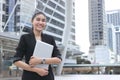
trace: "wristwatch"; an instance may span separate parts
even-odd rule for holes
[[[42,59],[41,64],[45,64],[46,60],[47,59]]]

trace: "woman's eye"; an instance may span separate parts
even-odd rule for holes
[[[36,21],[40,21],[45,22],[47,21],[44,19],[37,18]]]
[[[40,18],[35,19],[38,21],[40,21]]]
[[[42,22],[46,22],[46,20],[44,19],[42,19]]]

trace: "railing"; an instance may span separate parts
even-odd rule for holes
[[[99,75],[101,70],[106,68],[107,67],[120,67],[120,64],[67,64],[62,67],[64,68],[72,68],[72,71],[76,70],[81,71],[79,70],[80,68],[91,67],[91,71],[92,71],[96,68],[94,67],[97,67],[97,71]],[[99,68],[104,67],[101,69]],[[79,69],[78,70],[78,68],[79,68]],[[104,69],[104,71],[105,71],[105,70]]]

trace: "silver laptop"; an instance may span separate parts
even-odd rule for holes
[[[36,43],[35,48],[33,54],[33,56],[43,58],[50,58],[52,54],[53,49],[53,45],[51,45],[47,43],[43,42],[39,40],[37,40]],[[48,66],[50,65],[46,64],[40,64],[35,66],[38,67],[48,69]]]

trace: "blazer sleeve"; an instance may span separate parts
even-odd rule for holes
[[[13,63],[17,61],[22,60],[23,57],[26,52],[26,48],[25,37],[26,36],[22,35],[19,41],[18,45],[16,49],[16,52],[13,59]]]
[[[54,38],[52,36],[52,45],[54,46],[53,51],[52,57],[57,57],[62,60],[60,52],[56,45]]]

